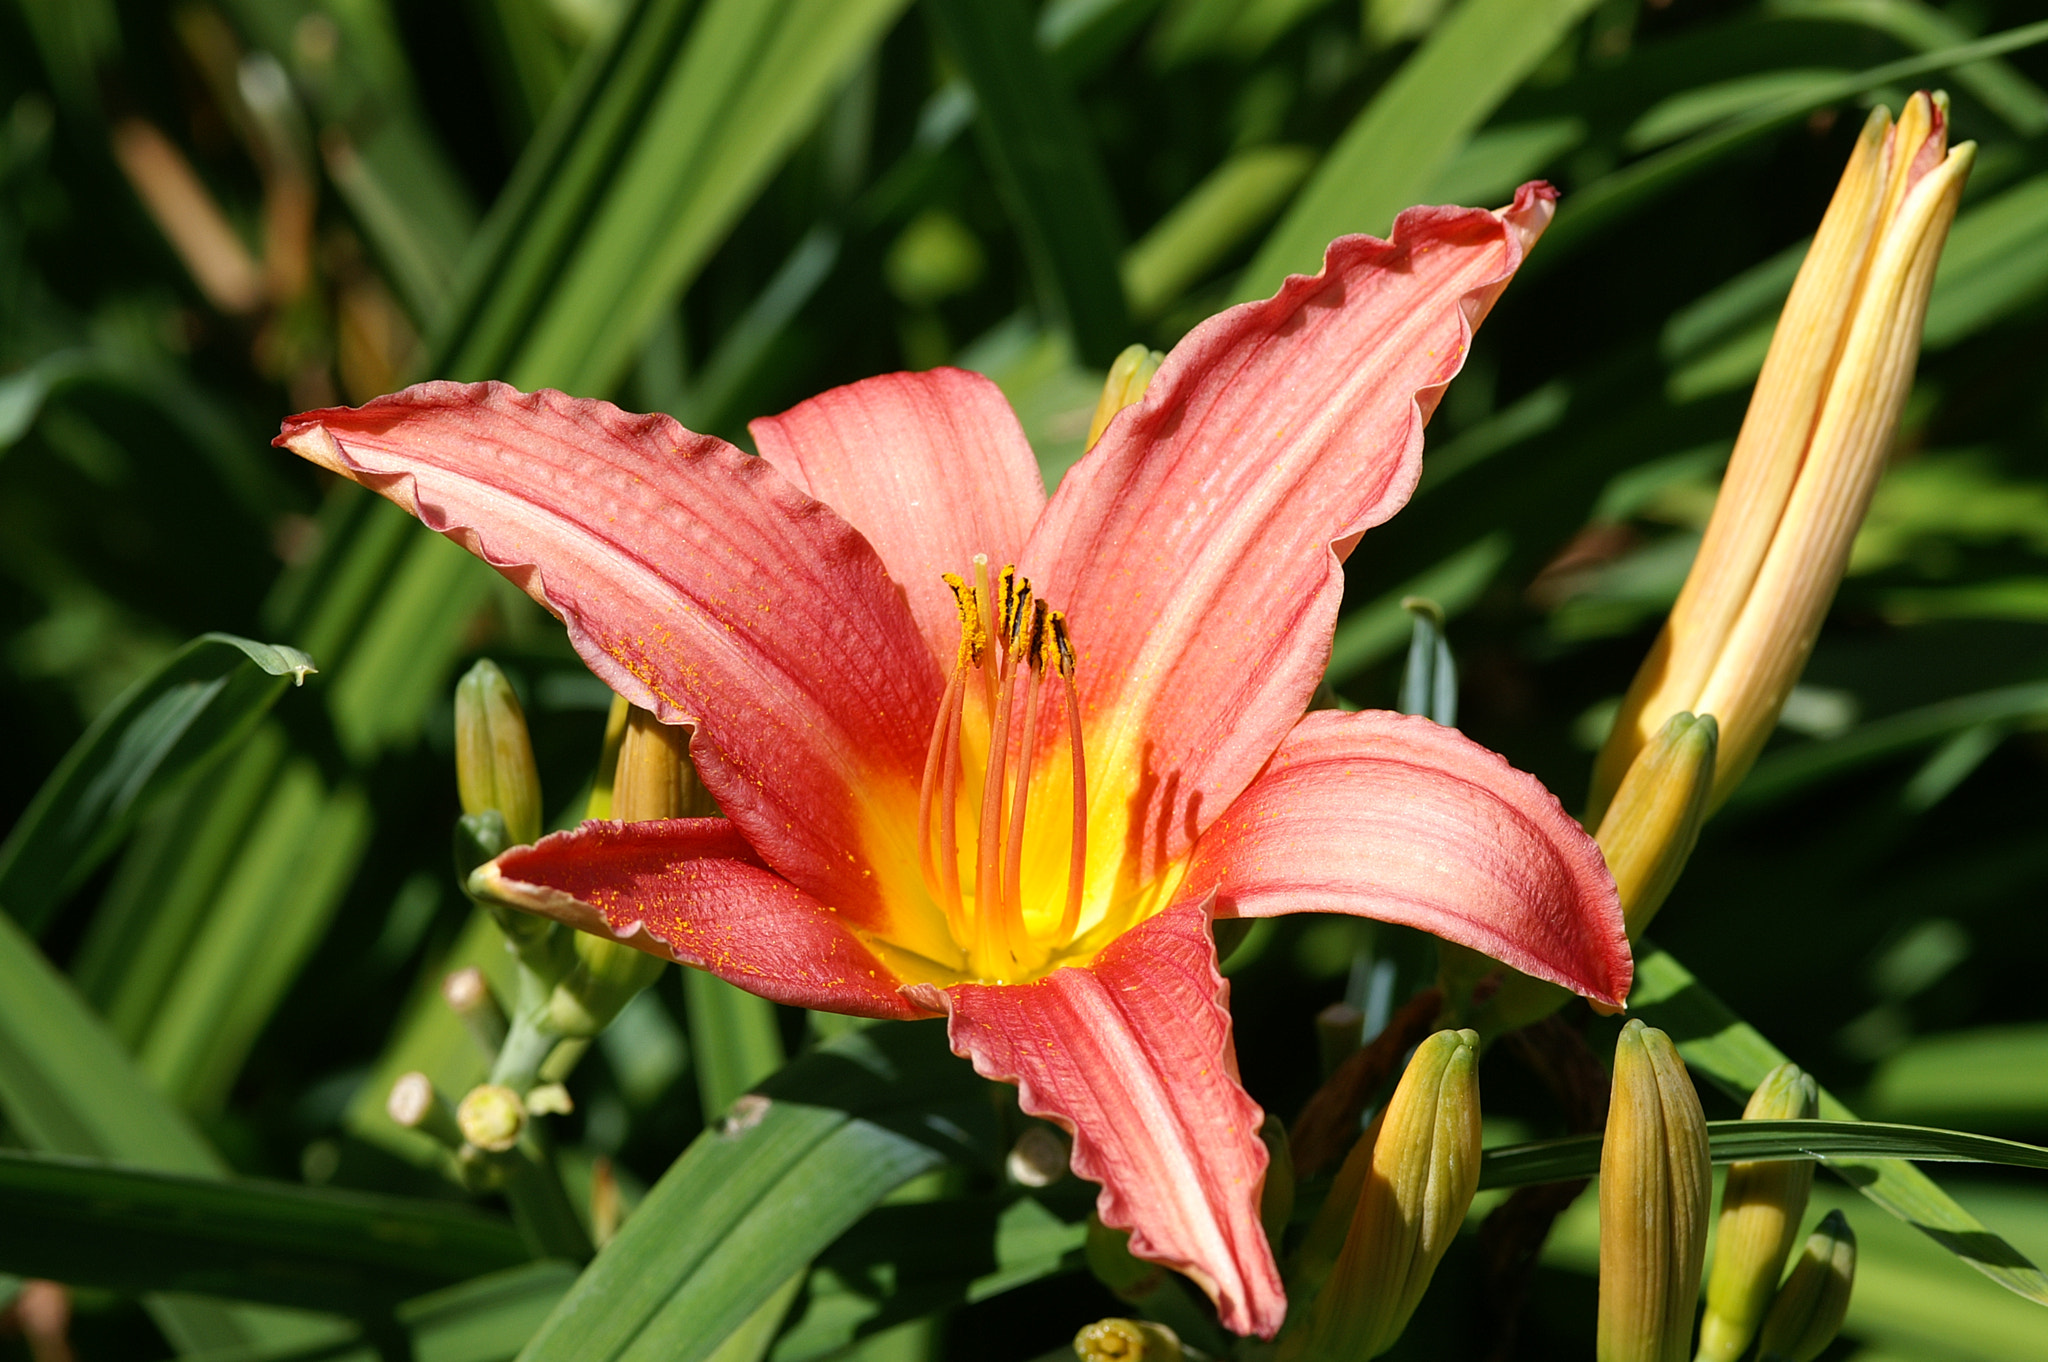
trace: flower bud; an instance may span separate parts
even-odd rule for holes
[[[493,662],[480,659],[457,684],[455,698],[456,767],[461,804],[466,815],[496,809],[503,817],[511,845],[530,843],[540,837],[542,818],[539,779],[523,711],[508,681]]]
[[[510,1088],[496,1084],[482,1084],[471,1090],[456,1108],[456,1119],[463,1138],[478,1149],[501,1154],[515,1147],[525,1127],[527,1112],[519,1095]]]
[[[1630,940],[1638,938],[1677,882],[1705,820],[1715,769],[1718,727],[1713,715],[1674,714],[1632,763],[1595,835],[1614,876]]]
[[[507,1036],[507,1019],[482,970],[472,966],[450,972],[442,982],[443,998],[487,1057],[495,1057]]]
[[[1715,1259],[1707,1290],[1707,1305],[1701,1328],[1698,1362],[1735,1362],[1748,1347],[1767,1309],[1797,1235],[1814,1178],[1814,1164],[1807,1160],[1739,1162],[1730,1167],[1725,1180],[1716,1240]],[[1811,1119],[1818,1114],[1818,1086],[1796,1065],[1788,1062],[1772,1070],[1754,1091],[1742,1115],[1748,1120]]]
[[[1975,153],[1971,144],[1947,150],[1946,99],[1921,93],[1910,98],[1895,128],[1882,108],[1872,113],[1785,304],[1697,556],[1662,634],[1636,677],[1596,767],[1589,812],[1597,821],[1637,753],[1674,713],[1713,714],[1721,724],[1711,809],[1727,798],[1768,738],[1817,635],[1884,463],[1911,383],[1933,274]]]
[[[1807,1241],[1798,1263],[1774,1300],[1762,1326],[1758,1362],[1813,1362],[1832,1342],[1844,1321],[1852,1292],[1857,1254],[1856,1239],[1842,1212],[1836,1209],[1827,1215]]]
[[[1170,1328],[1152,1322],[1118,1318],[1110,1318],[1085,1326],[1074,1339],[1074,1351],[1080,1362],[1182,1362],[1185,1354],[1177,1335]]]
[[[1341,1251],[1302,1328],[1282,1341],[1281,1358],[1346,1360],[1376,1357],[1395,1343],[1424,1294],[1437,1265],[1463,1221],[1477,1187],[1481,1147],[1481,1126],[1477,1079],[1479,1040],[1476,1031],[1438,1031],[1418,1047],[1367,1144],[1363,1139],[1346,1164],[1365,1161]],[[1342,1172],[1330,1199],[1335,1204],[1346,1178]]]
[[[1162,353],[1134,343],[1121,352],[1111,364],[1087,437],[1087,446],[1092,448],[1117,412],[1141,399],[1164,357]]]
[[[629,717],[620,747],[611,794],[613,816],[624,823],[715,814],[715,806],[704,790],[689,759],[687,729],[659,722],[650,712],[634,708]],[[577,964],[556,987],[549,999],[548,1018],[555,1035],[589,1037],[603,1030],[627,1003],[659,977],[666,960],[635,947],[579,932],[573,940]]]
[[[1600,1169],[1600,1218],[1598,1362],[1687,1362],[1693,1315],[1699,1291],[1711,1185],[1708,1142],[1700,1100],[1672,1043],[1666,1034],[1631,1019],[1617,1040],[1610,1105]]]

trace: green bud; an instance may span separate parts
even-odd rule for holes
[[[1598,1362],[1687,1362],[1693,1315],[1699,1291],[1711,1188],[1708,1142],[1699,1098],[1669,1036],[1632,1019],[1623,1029],[1616,1045],[1611,1098],[1600,1172],[1600,1222]]]
[[[456,822],[452,843],[457,879],[475,903],[487,911],[520,957],[539,973],[546,974],[550,956],[549,939],[556,929],[552,921],[493,900],[479,897],[469,889],[473,872],[515,844],[510,838],[503,814],[494,807],[463,815]]]
[[[1740,1162],[1730,1166],[1725,1180],[1713,1268],[1707,1290],[1707,1305],[1701,1328],[1698,1362],[1736,1362],[1754,1338],[1794,1245],[1812,1186],[1815,1164],[1806,1160]],[[1775,1068],[1755,1090],[1742,1115],[1749,1120],[1810,1119],[1818,1114],[1818,1086],[1797,1065],[1788,1062]]]
[[[524,1130],[527,1114],[520,1096],[510,1088],[496,1084],[482,1084],[472,1089],[457,1106],[456,1119],[463,1138],[472,1146],[488,1152],[501,1153],[513,1148]]]
[[[1808,1239],[1798,1262],[1773,1302],[1760,1331],[1759,1362],[1812,1362],[1830,1345],[1842,1326],[1852,1293],[1857,1253],[1856,1239],[1841,1210],[1831,1211]]]
[[[1596,839],[1614,876],[1630,939],[1638,939],[1669,895],[1693,850],[1707,813],[1715,769],[1718,726],[1713,716],[1678,713],[1671,717],[1631,764],[1599,824]]]
[[[1436,1032],[1417,1049],[1379,1121],[1370,1147],[1361,1142],[1368,1167],[1360,1177],[1342,1248],[1321,1292],[1315,1297],[1305,1326],[1282,1341],[1281,1358],[1363,1359],[1377,1356],[1395,1343],[1424,1294],[1440,1260],[1462,1224],[1477,1187],[1481,1146],[1481,1124],[1477,1077],[1480,1037],[1471,1030]],[[1346,1179],[1342,1172],[1331,1200],[1336,1201]],[[1344,1172],[1361,1158],[1355,1149]]]
[[[530,843],[540,836],[542,819],[539,779],[524,715],[515,693],[500,670],[489,659],[479,660],[457,684],[455,699],[456,765],[461,805],[468,815],[494,809],[501,813],[512,845]]]
[[[620,743],[611,794],[612,816],[626,822],[709,815],[715,811],[688,757],[688,732],[681,727],[662,724],[648,710],[632,709]],[[575,966],[554,988],[548,1002],[549,1025],[555,1034],[571,1037],[590,1037],[603,1030],[630,1000],[658,978],[667,960],[634,947],[580,932],[574,935]]]
[[[1085,1326],[1076,1336],[1073,1346],[1079,1362],[1182,1362],[1185,1352],[1176,1334],[1166,1326],[1146,1321],[1110,1318]]]
[[[1095,410],[1087,438],[1087,447],[1092,448],[1112,419],[1123,409],[1141,399],[1164,358],[1163,354],[1139,343],[1127,347],[1113,360]]]

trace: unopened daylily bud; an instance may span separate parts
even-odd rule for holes
[[[1074,1352],[1081,1362],[1182,1362],[1185,1354],[1177,1335],[1168,1327],[1151,1322],[1111,1317],[1086,1326],[1075,1337]]]
[[[1111,365],[1089,429],[1087,444],[1091,449],[1117,413],[1141,399],[1165,356],[1141,344],[1134,344],[1121,351]]]
[[[613,817],[625,822],[705,816],[716,812],[688,757],[688,730],[659,722],[650,712],[634,709],[628,718],[618,754],[611,796]],[[580,932],[573,939],[577,963],[550,995],[548,1015],[554,1034],[572,1037],[590,1037],[603,1030],[628,1002],[660,976],[664,960],[634,947]]]
[[[538,971],[546,972],[549,940],[556,926],[548,920],[478,896],[470,887],[472,872],[514,845],[502,813],[494,807],[463,815],[456,823],[453,836],[453,854],[457,881],[471,894],[472,900],[488,912],[514,948]]]
[[[1808,1239],[1798,1262],[1773,1302],[1762,1326],[1758,1362],[1812,1362],[1833,1342],[1845,1318],[1853,1287],[1857,1253],[1856,1239],[1841,1211],[1831,1211]]]
[[[1303,1327],[1282,1339],[1281,1358],[1344,1361],[1376,1357],[1395,1343],[1425,1292],[1437,1265],[1463,1221],[1477,1187],[1481,1147],[1481,1125],[1477,1078],[1480,1039],[1475,1031],[1439,1031],[1419,1045],[1378,1124],[1376,1136],[1365,1155],[1371,1166],[1360,1182],[1341,1252]]]
[[[1629,937],[1638,938],[1671,892],[1695,845],[1707,811],[1716,761],[1718,726],[1713,715],[1674,714],[1631,765],[1597,830],[1596,839],[1614,877]]]
[[[456,1117],[462,1137],[476,1148],[494,1153],[502,1153],[513,1148],[524,1129],[527,1115],[523,1100],[512,1089],[496,1084],[482,1084],[471,1090],[456,1108]]]
[[[494,808],[503,816],[510,843],[516,846],[538,840],[542,821],[539,779],[523,711],[508,681],[491,660],[479,660],[457,684],[455,698],[456,767],[460,800],[465,813],[476,814]]]
[[[1809,1160],[1739,1162],[1730,1167],[1725,1179],[1713,1267],[1707,1290],[1707,1305],[1702,1323],[1698,1362],[1736,1362],[1754,1338],[1795,1241],[1812,1186],[1815,1165]],[[1742,1116],[1749,1120],[1810,1119],[1818,1114],[1818,1088],[1815,1080],[1789,1061],[1771,1071],[1753,1093]]]
[[[1771,732],[1813,645],[1886,459],[1917,360],[1921,327],[1939,256],[1975,155],[1973,143],[1948,150],[1945,99],[1921,93],[1910,98],[1895,128],[1882,108],[1872,113],[1785,304],[1697,556],[1663,633],[1639,672],[1596,767],[1589,813],[1597,820],[1638,752],[1674,713],[1714,714],[1721,725],[1712,807],[1720,805],[1745,773]]]
[[[1702,1107],[1686,1070],[1667,1034],[1631,1019],[1618,1038],[1600,1176],[1598,1362],[1686,1362],[1702,1270],[1711,1184],[1708,1143]]]

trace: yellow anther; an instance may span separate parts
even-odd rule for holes
[[[1050,633],[1052,644],[1057,653],[1057,670],[1062,677],[1071,678],[1075,670],[1075,655],[1063,613],[1053,610],[1050,614]]]
[[[1018,578],[1014,565],[1006,565],[997,573],[996,598],[997,637],[1007,641],[1012,635],[1012,622],[1018,594]]]
[[[948,572],[941,575],[955,597],[961,628],[960,665],[967,667],[980,667],[987,641],[977,588],[968,585],[958,574]]]

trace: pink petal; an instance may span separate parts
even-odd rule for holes
[[[1304,716],[1267,767],[1201,839],[1180,895],[1194,901],[1213,893],[1217,917],[1263,917],[1302,911],[1345,912],[1417,927],[1605,1003],[1619,1005],[1631,986],[1632,962],[1615,887],[1596,844],[1537,780],[1460,734],[1419,717],[1372,711],[1351,714],[1321,711]]]
[[[886,374],[825,392],[778,416],[756,419],[749,427],[763,456],[801,489],[834,508],[865,535],[899,585],[935,654],[950,665],[960,635],[956,609],[940,575],[950,571],[968,577],[974,554],[987,553],[993,570],[1016,560],[1046,499],[1035,457],[1007,401],[993,382],[978,374],[944,368],[921,373]]]
[[[1263,1114],[1238,1082],[1224,983],[1202,906],[1190,903],[1162,913],[1118,939],[1086,969],[1064,968],[1034,983],[1013,986],[965,985],[907,990],[919,1003],[950,1005],[950,1043],[986,1077],[1017,1083],[1023,1111],[1055,1121],[1073,1134],[1072,1168],[1102,1186],[1097,1208],[1105,1225],[1132,1230],[1131,1252],[1188,1273],[1214,1298],[1225,1328],[1271,1338],[1284,1318],[1287,1302],[1258,1214],[1268,1154],[1256,1134]]]
[[[869,543],[827,507],[798,492],[769,465],[661,416],[631,417],[609,404],[488,384],[425,383],[361,407],[312,411],[287,421],[277,443],[380,492],[497,568],[565,622],[579,654],[615,690],[669,722],[695,723],[700,735],[693,748],[708,789],[774,867],[807,891],[868,922],[877,921],[884,887],[863,864],[915,865],[915,853],[869,843],[910,823],[941,676]]]
[[[710,973],[776,1002],[861,1016],[898,1019],[926,1015],[901,996],[902,983],[832,910],[764,867],[735,826],[726,819],[689,819],[630,823],[594,821],[505,853],[481,872],[495,897]]]
[[[1023,566],[1049,604],[1068,612],[1089,726],[1092,805],[1108,834],[1098,844],[1125,849],[1124,882],[1142,885],[1178,856],[1254,775],[1301,712],[1323,672],[1343,584],[1340,563],[1361,533],[1403,505],[1419,474],[1423,423],[1465,356],[1470,336],[1551,216],[1555,192],[1532,183],[1501,213],[1449,208],[1412,208],[1397,218],[1390,243],[1358,235],[1333,242],[1319,276],[1290,278],[1273,299],[1238,306],[1196,327],[1165,360],[1142,401],[1118,414],[1093,452],[1064,479],[1033,536]]]

